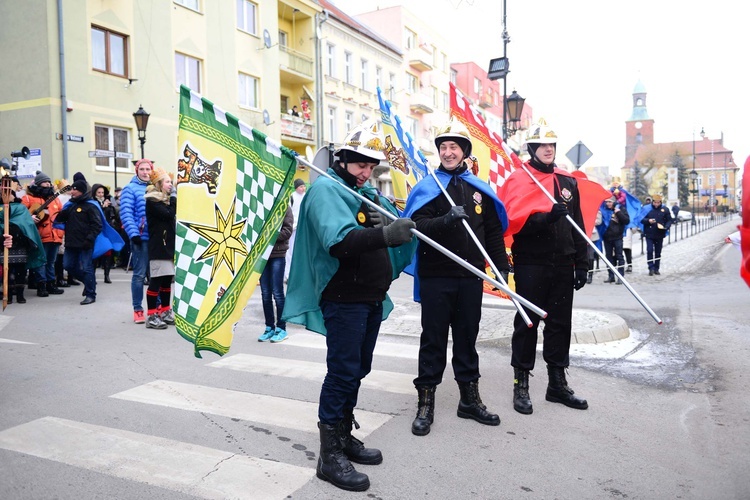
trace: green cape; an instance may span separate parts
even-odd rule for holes
[[[27,269],[35,269],[46,264],[46,256],[39,233],[27,207],[20,203],[9,203],[10,210],[9,217],[10,223],[17,226],[25,237],[30,241],[31,245],[27,252]],[[0,203],[0,231],[4,232],[4,205]]]

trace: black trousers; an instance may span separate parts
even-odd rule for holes
[[[448,331],[450,326],[452,331],[453,345],[452,363],[455,380],[460,383],[476,381],[479,377],[479,358],[475,346],[480,323],[483,287],[481,279],[474,278],[430,277],[420,279],[422,334],[421,332],[418,368],[418,377],[414,379],[415,386],[434,386],[441,383],[447,360]]]
[[[543,339],[543,358],[548,365],[556,367],[569,367],[569,351],[571,339],[574,270],[572,265],[531,265],[515,264],[514,275],[517,293],[546,311],[548,315],[544,320]],[[533,324],[532,328],[529,328],[518,312],[514,319],[514,330],[512,338],[512,352],[511,365],[517,368],[531,371],[534,367],[540,317],[526,308],[527,313]]]

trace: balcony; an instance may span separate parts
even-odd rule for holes
[[[421,93],[419,92],[411,94],[409,104],[411,112],[417,114],[422,114],[433,113],[434,111],[431,106],[431,98]]]
[[[432,60],[432,54],[425,51],[420,48],[416,48],[418,49],[413,49],[408,52],[407,57],[410,67],[418,71],[430,71],[433,69]]]
[[[310,145],[314,145],[314,134],[315,128],[312,120],[306,120],[300,117],[295,117],[288,114],[282,114],[280,120],[282,142],[286,144],[287,142],[293,145],[297,144]]]
[[[309,83],[314,81],[314,66],[313,59],[305,55],[283,46],[279,46],[279,63],[281,71],[285,73],[286,77],[283,80],[290,83]]]

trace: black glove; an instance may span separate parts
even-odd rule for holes
[[[575,290],[579,290],[584,287],[587,281],[588,271],[584,269],[575,269],[574,288]]]
[[[140,235],[136,235],[131,238],[131,243],[137,244],[141,244],[142,242],[141,236]]]
[[[392,223],[382,228],[386,245],[389,247],[395,247],[411,241],[412,236],[411,229],[416,228],[416,224],[409,218],[398,218]]]
[[[570,214],[569,213],[566,205],[562,203],[555,203],[550,211],[546,216],[546,221],[548,224],[552,224],[556,222],[560,219]]]
[[[386,216],[380,213],[380,212],[368,205],[368,213],[369,217],[373,224],[373,228],[381,228],[389,225],[394,221]]]
[[[507,269],[503,269],[499,270],[501,276],[504,282],[507,284],[509,281],[508,282],[509,276],[509,270]]]
[[[467,221],[469,218],[465,211],[463,206],[453,206],[447,214],[442,217],[447,225],[452,225],[462,219]]]

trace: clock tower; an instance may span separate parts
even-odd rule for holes
[[[646,104],[646,88],[639,79],[633,91],[633,108],[631,116],[626,122],[626,147],[625,166],[629,167],[633,165],[638,147],[641,145],[650,145],[654,143],[654,122],[648,115]]]

